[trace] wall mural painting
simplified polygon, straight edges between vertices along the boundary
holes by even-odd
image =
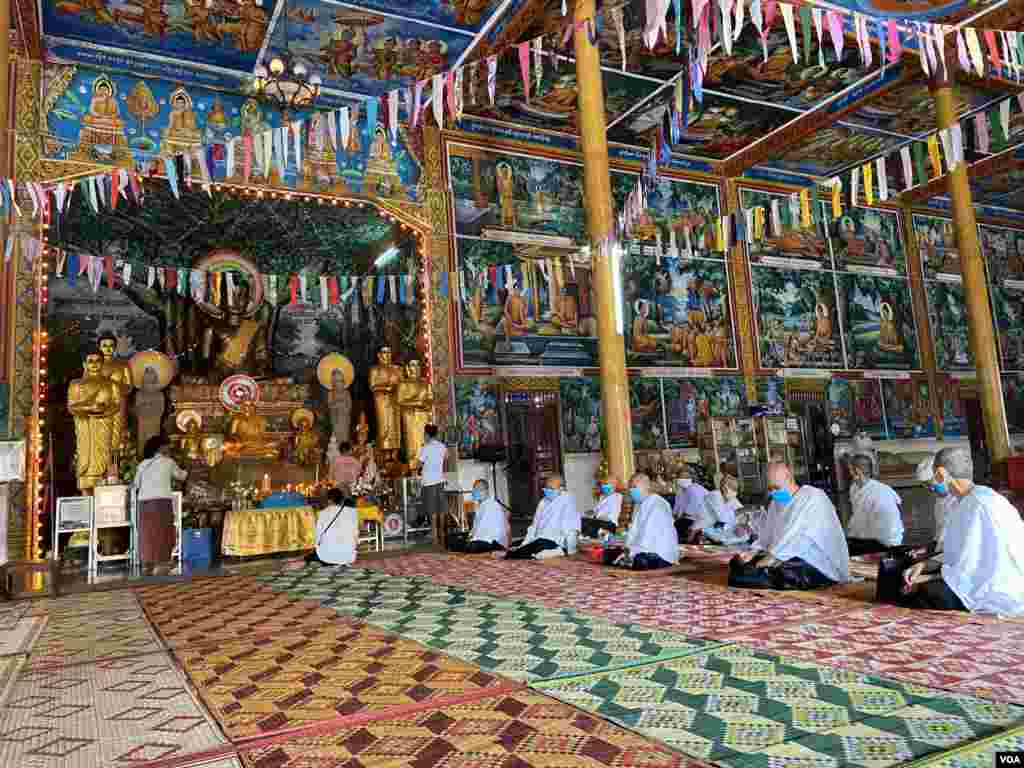
[[[601,452],[603,435],[602,406],[600,380],[594,377],[563,377],[560,381],[560,393],[563,430],[563,448],[568,453]]]
[[[974,367],[969,346],[967,318],[962,285],[954,282],[935,282],[927,281],[925,285],[931,330],[935,346],[936,363],[938,370],[951,371],[972,371]]]
[[[1024,371],[1024,284],[1014,285],[1009,282],[989,286],[998,335],[1001,367],[1005,371]]]
[[[725,376],[723,377],[710,377],[696,380],[695,384],[703,400],[708,403],[710,415],[717,417],[744,418],[748,416],[748,408],[745,383],[742,377]]]
[[[1014,287],[1024,287],[1024,231],[988,225],[978,225],[979,243],[982,255],[989,267],[991,281],[1002,284],[1006,283]]]
[[[849,438],[862,431],[875,438],[884,438],[885,434],[881,389],[878,379],[849,379],[833,376],[828,386],[827,393],[830,424],[839,424],[841,437]]]
[[[630,377],[629,382],[629,391],[633,449],[653,449],[666,447],[665,429],[662,405],[661,378],[648,378]]]
[[[920,368],[916,331],[909,282],[901,278],[884,278],[859,274],[842,274],[837,276],[840,302],[846,339],[846,351],[849,369],[875,369],[912,370]]]
[[[46,155],[52,159],[84,160],[137,169],[144,174],[165,172],[160,154],[183,153],[248,133],[259,134],[281,123],[277,111],[241,96],[194,87],[186,88],[162,80],[105,74],[79,67],[66,85],[56,69],[50,69],[47,102],[53,105],[47,113],[48,135],[44,141]],[[402,132],[396,145],[391,142],[380,123],[373,137],[368,136],[368,123],[362,115],[345,148],[317,147],[312,139],[308,139],[302,155],[302,168],[297,167],[292,153],[282,179],[276,168],[267,168],[255,157],[252,176],[259,178],[269,173],[270,182],[307,190],[359,193],[393,199],[418,200],[420,167]],[[211,174],[216,179],[226,178],[226,155],[213,148]],[[231,180],[243,182],[241,162]],[[322,119],[319,113],[297,115],[314,121]],[[193,162],[193,176],[199,178],[198,162]]]
[[[778,237],[766,236],[762,241],[746,245],[749,258],[752,264],[774,264],[778,266],[793,266],[803,268],[817,268],[832,269],[832,263],[828,243],[823,224],[807,229],[787,228],[784,234]],[[781,209],[788,206],[789,197],[751,188],[740,188],[740,200],[742,208],[747,209],[761,207],[765,209],[766,223],[769,219],[772,202],[777,201]],[[822,217],[823,222],[828,217]]]
[[[785,390],[785,380],[777,376],[758,377],[755,381],[757,392],[757,404],[769,415],[784,415],[786,411]]]
[[[709,415],[709,403],[702,398],[698,379],[675,379],[667,378],[662,381],[663,386],[668,443],[671,449],[696,445],[699,419]]]
[[[858,206],[844,209],[842,218],[833,220],[829,215],[829,240],[836,269],[842,271],[857,271],[883,275],[906,275],[906,258],[903,234],[898,213],[879,209]]]
[[[860,129],[839,122],[827,128],[817,131],[807,138],[792,145],[787,152],[766,162],[765,166],[794,172],[824,176],[831,176],[839,168],[862,162],[864,158],[885,152],[906,141],[902,137]]]
[[[623,68],[623,50],[616,25],[605,22],[599,29],[599,45],[602,64],[609,69],[624,70],[632,74],[668,81],[688,65],[685,44],[681,46],[680,53],[676,54],[676,32],[674,11],[670,6],[666,15],[667,23],[662,34],[658,35],[653,48],[648,48],[643,39],[643,30],[646,25],[646,8],[642,3],[633,1],[622,4],[625,44],[626,66]],[[571,36],[561,50],[568,55],[573,55],[573,42]]]
[[[409,18],[475,32],[479,30],[503,3],[499,0],[408,0],[399,4],[392,0],[359,0],[359,6],[387,13],[394,13],[400,8],[402,15]]]
[[[661,234],[663,249],[667,249],[671,241],[671,232],[675,233],[677,245],[682,252],[688,242],[694,256],[704,259],[723,259],[724,254],[713,249],[714,227],[720,216],[718,185],[679,180],[661,176],[647,194],[647,207],[634,230],[635,238],[653,245]],[[629,194],[635,189],[637,179],[634,175],[612,172],[611,179],[613,200],[616,207],[622,209]]]
[[[959,278],[961,273],[960,258],[954,229],[951,219],[915,214],[912,220],[923,268],[924,276],[926,280]]]
[[[699,368],[735,368],[736,363],[726,264],[721,261],[666,259],[658,266],[654,255],[644,254],[640,245],[634,242],[623,260],[627,362],[630,366],[652,366],[675,365]]]
[[[930,437],[935,435],[934,420],[931,414],[928,383],[921,378],[887,379],[881,381],[882,393],[885,405],[885,413],[888,439],[902,439]]]
[[[943,435],[949,437],[968,436],[968,430],[965,410],[960,395],[960,382],[952,377],[940,373],[936,378],[938,385],[937,396],[941,402],[942,418],[941,430]]]
[[[1024,374],[1002,376],[1002,385],[1008,429],[1012,433],[1024,433]]]
[[[449,145],[449,171],[453,196],[456,234],[498,239],[526,241],[529,235],[558,236],[566,247],[586,241],[586,223],[583,205],[583,170],[581,166],[547,159],[500,153],[453,143]]]
[[[491,379],[460,377],[454,377],[455,395],[459,432],[459,450],[461,455],[473,456],[480,446],[504,445],[498,406],[499,395],[497,382]]]
[[[596,331],[590,270],[583,265],[569,266],[569,251],[553,247],[464,238],[457,238],[461,286],[461,321],[463,366],[545,365],[552,366],[593,367],[598,365]]]
[[[760,340],[760,365],[764,368],[844,368],[844,363],[832,273],[775,269],[771,267],[752,266],[751,270],[758,332]]]
[[[41,0],[44,29],[49,35],[148,52],[158,51],[181,60],[241,70],[251,71],[264,40],[270,19],[274,11],[273,5],[251,0],[206,0],[202,2],[182,0]]]

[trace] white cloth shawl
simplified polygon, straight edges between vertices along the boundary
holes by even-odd
[[[1024,615],[1024,553],[1020,550],[1024,538],[1024,524],[1017,510],[1000,494],[985,486],[976,487],[954,507],[948,508],[945,526],[942,576],[948,586],[972,612],[994,613],[1013,616]]]
[[[595,519],[605,521],[617,525],[620,515],[623,498],[621,493],[613,493],[601,497],[592,511],[590,516]]]
[[[546,539],[561,545],[566,543],[567,534],[574,530],[579,531],[578,521],[573,528],[573,518],[578,519],[574,498],[569,494],[563,493],[551,501],[543,497],[539,503],[532,523],[522,544],[527,544],[538,539]]]
[[[902,501],[898,494],[889,486],[874,479],[869,479],[861,486],[852,486],[850,492],[852,507],[852,514],[848,526],[847,535],[852,538],[875,540],[887,546],[894,546],[902,544],[904,533],[900,507]]]
[[[644,499],[635,512],[626,539],[626,545],[632,558],[639,554],[655,554],[669,563],[676,564],[679,560],[679,544],[671,507],[665,499],[656,494],[651,494]]]
[[[470,536],[470,541],[496,542],[507,548],[509,544],[508,532],[505,511],[493,497],[486,499],[479,504],[475,513],[473,526]]]
[[[788,505],[781,505],[773,500],[768,511],[768,518],[760,532],[758,547],[782,562],[798,557],[814,567],[831,580],[846,583],[849,579],[849,553],[844,533],[832,502],[824,492],[811,486],[802,486]]]
[[[720,490],[715,490],[707,494],[704,498],[703,511],[701,517],[697,520],[696,525],[702,531],[709,529],[720,523],[731,529],[736,525],[736,511],[742,507],[741,503],[735,499],[727,501]]]
[[[935,523],[935,540],[939,542],[939,548],[941,551],[944,534],[946,520],[952,516],[955,512],[955,508],[958,502],[958,498],[951,493],[946,496],[940,496],[935,499],[933,511]]]

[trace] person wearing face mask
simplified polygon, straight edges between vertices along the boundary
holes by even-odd
[[[576,537],[580,529],[580,517],[577,511],[574,498],[564,491],[562,478],[558,475],[552,475],[547,478],[542,498],[538,504],[533,521],[522,544],[517,549],[509,550],[505,559],[541,559],[560,556],[574,550]]]
[[[735,539],[736,513],[742,506],[738,499],[738,482],[736,478],[724,473],[719,483],[719,489],[708,494],[705,498],[703,516],[698,523],[702,535],[706,538],[717,543],[728,543]]]
[[[737,555],[730,563],[729,586],[787,589],[811,589],[849,581],[849,555],[845,537],[834,506],[824,491],[810,486],[797,486],[789,465],[774,461],[767,466],[767,482],[771,499],[766,521],[755,544],[757,549],[749,559]]]
[[[607,530],[614,534],[617,530],[623,497],[615,489],[615,481],[609,478],[602,478],[599,483],[600,496],[593,510],[582,521],[582,535],[598,539],[602,530]]]
[[[694,526],[695,522],[703,517],[705,497],[708,493],[707,489],[692,480],[690,470],[684,466],[678,484],[673,513],[677,530],[681,541],[695,542],[700,537],[700,529]]]
[[[666,500],[650,491],[650,481],[647,475],[638,473],[630,481],[630,496],[634,506],[634,511],[626,539],[626,551],[622,562],[628,562],[633,570],[651,570],[669,567],[679,562],[679,541],[673,520],[671,508]]]
[[[869,455],[857,454],[847,461],[852,482],[850,492],[852,514],[847,527],[847,545],[851,556],[880,552],[902,544],[904,532],[901,511],[902,500],[892,488],[872,478],[873,460]]]
[[[905,591],[911,606],[936,610],[963,610],[1012,616],[1024,616],[1024,556],[1020,552],[1019,542],[1024,541],[1024,522],[1015,507],[1004,497],[990,488],[973,483],[973,461],[969,448],[944,448],[934,457],[932,485],[937,494],[947,492],[959,499],[955,506],[947,506],[942,539],[942,564],[935,558],[913,565],[904,573]]]
[[[509,544],[510,528],[508,517],[505,510],[490,494],[489,483],[481,478],[473,485],[472,498],[477,504],[473,525],[466,550],[467,553],[474,554],[506,550]]]
[[[932,492],[935,498],[933,510],[935,535],[932,539],[935,543],[934,550],[942,552],[942,540],[946,519],[951,515],[959,500],[957,496],[951,494],[945,484],[936,484],[934,480],[934,457],[930,457],[921,461],[916,468],[916,479]]]

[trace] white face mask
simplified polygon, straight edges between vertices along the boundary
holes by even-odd
[[[681,479],[677,482],[679,483],[679,487],[684,488],[689,488],[692,484],[692,479]]]

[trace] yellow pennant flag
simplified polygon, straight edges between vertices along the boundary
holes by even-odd
[[[754,209],[754,238],[755,242],[763,241],[765,233],[765,208],[759,206]]]
[[[927,143],[929,155],[933,169],[934,177],[938,177],[942,175],[942,169],[941,158],[938,145],[937,134],[932,134],[928,139]]]
[[[716,251],[723,252],[726,250],[725,244],[724,219],[723,217],[719,217],[717,221],[716,242]]]
[[[841,198],[841,182],[837,177],[833,182],[831,192],[832,215],[833,219],[837,219],[841,217],[843,212]]]
[[[803,188],[800,192],[801,220],[801,229],[809,229],[812,225],[812,221],[810,203],[810,197],[809,190]]]
[[[873,174],[873,168],[871,163],[867,163],[862,166],[862,175],[864,186],[865,198],[868,205],[872,205],[874,201]]]

